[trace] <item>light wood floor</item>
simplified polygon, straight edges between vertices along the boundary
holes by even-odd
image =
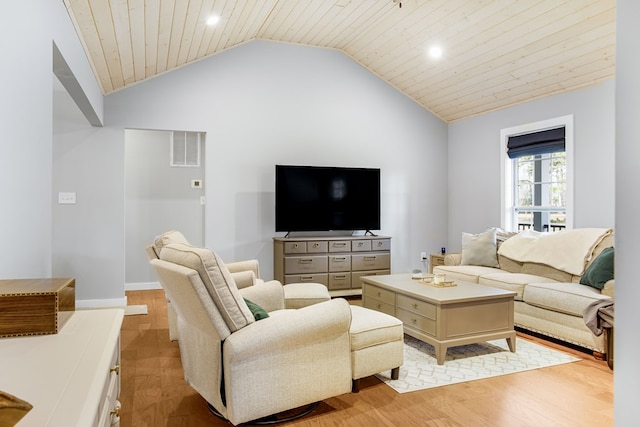
[[[605,362],[596,360],[590,355],[518,333],[519,340],[524,338],[567,351],[583,359],[579,362],[416,392],[399,394],[373,377],[362,379],[360,393],[350,393],[323,401],[315,412],[305,418],[284,424],[288,426],[310,427],[315,426],[405,426],[463,427],[472,426],[512,427],[527,426],[613,426],[613,374]],[[122,353],[121,427],[166,426],[228,426],[232,425],[209,413],[204,400],[191,388],[184,383],[178,344],[169,341],[165,299],[163,291],[127,291],[129,305],[147,304],[149,311],[147,315],[125,316],[121,337]]]

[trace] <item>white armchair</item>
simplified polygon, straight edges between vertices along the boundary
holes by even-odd
[[[180,244],[168,244],[161,250],[159,259],[150,260],[177,314],[176,318],[181,356],[186,380],[208,403],[211,409],[235,425],[299,407],[351,391],[352,376],[349,329],[351,322],[351,311],[348,303],[341,298],[294,310],[284,310],[284,293],[282,285],[275,281],[261,283],[238,290],[230,273],[217,256],[211,251]],[[256,321],[243,299],[248,299],[265,309],[270,314],[268,318]]]

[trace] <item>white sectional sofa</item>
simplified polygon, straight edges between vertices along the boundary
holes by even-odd
[[[597,337],[585,324],[583,312],[593,302],[614,297],[613,263],[613,230],[589,228],[570,230],[552,233],[540,233],[528,230],[509,235],[498,229],[490,229],[478,235],[463,234],[463,253],[449,254],[445,257],[445,265],[435,267],[432,272],[445,274],[447,280],[458,280],[516,291],[514,320],[516,326],[592,350],[596,353],[606,354],[605,333]]]

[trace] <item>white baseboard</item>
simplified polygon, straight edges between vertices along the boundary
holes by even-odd
[[[159,282],[139,282],[137,283],[125,283],[125,291],[151,290],[162,289],[162,288]]]
[[[110,299],[84,300],[76,300],[76,309],[87,309],[102,308],[119,307],[123,307],[127,306],[127,298],[126,296],[122,298]]]

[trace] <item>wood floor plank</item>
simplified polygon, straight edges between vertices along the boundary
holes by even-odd
[[[402,394],[397,393],[374,377],[363,378],[359,393],[350,393],[325,400],[307,417],[284,424],[299,427],[336,426],[363,427],[394,426],[461,427],[484,425],[496,427],[565,426],[569,427],[585,425],[613,426],[613,374],[604,361],[595,360],[592,355],[536,337],[518,333],[519,339],[525,339],[572,354],[582,359],[576,362],[552,367]],[[169,341],[166,301],[162,290],[126,292],[130,305],[147,304],[149,314],[125,316],[122,328],[121,344],[122,372],[120,401],[122,405],[120,427],[188,426],[230,426],[228,422],[218,418],[209,412],[206,403],[184,380],[178,343]]]

